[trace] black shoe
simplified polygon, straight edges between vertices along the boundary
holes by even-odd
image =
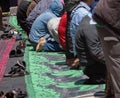
[[[26,98],[27,96],[27,92],[23,92],[20,88],[17,93],[17,98]]]
[[[87,79],[84,83],[85,84],[105,84],[105,79],[103,78],[96,79],[94,78],[89,78],[91,79]]]
[[[2,26],[0,26],[0,31],[5,31],[5,28]]]

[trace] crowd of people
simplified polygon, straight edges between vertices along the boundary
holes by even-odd
[[[105,98],[119,98],[120,90],[120,78],[119,74],[120,64],[120,51],[119,53],[120,45],[120,34],[119,36],[120,22],[119,16],[120,8],[119,9],[120,2],[117,0],[63,0],[21,0],[21,2],[18,6],[17,13],[17,19],[18,23],[21,27],[26,33],[29,41],[33,47],[34,51],[41,52],[39,51],[56,52],[65,52],[66,60],[66,64],[70,66],[71,69],[74,69],[83,70],[84,74],[88,76],[89,80],[85,83],[91,82],[89,83],[106,83]]]

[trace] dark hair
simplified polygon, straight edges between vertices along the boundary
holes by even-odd
[[[0,96],[1,98],[4,94],[4,92],[2,91],[0,91]]]
[[[12,92],[8,92],[5,94],[6,98],[14,98],[14,93]]]

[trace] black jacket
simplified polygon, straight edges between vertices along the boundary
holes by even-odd
[[[77,32],[76,33],[75,40],[75,44],[78,58],[79,58],[81,63],[84,64],[85,64],[85,63],[90,65],[93,64],[94,64],[94,62],[106,63],[105,62],[104,56],[103,52],[99,37],[96,29],[95,24],[90,24],[91,18],[90,18],[87,16],[84,17],[82,21],[78,28]]]

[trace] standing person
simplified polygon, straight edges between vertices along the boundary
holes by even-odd
[[[95,8],[95,14],[93,15],[94,19],[99,23],[96,26],[98,30],[101,41],[103,48],[104,53],[106,62],[107,74],[107,83],[106,87],[105,98],[120,98],[120,17],[119,19],[120,11],[120,1],[118,0],[100,0]]]

